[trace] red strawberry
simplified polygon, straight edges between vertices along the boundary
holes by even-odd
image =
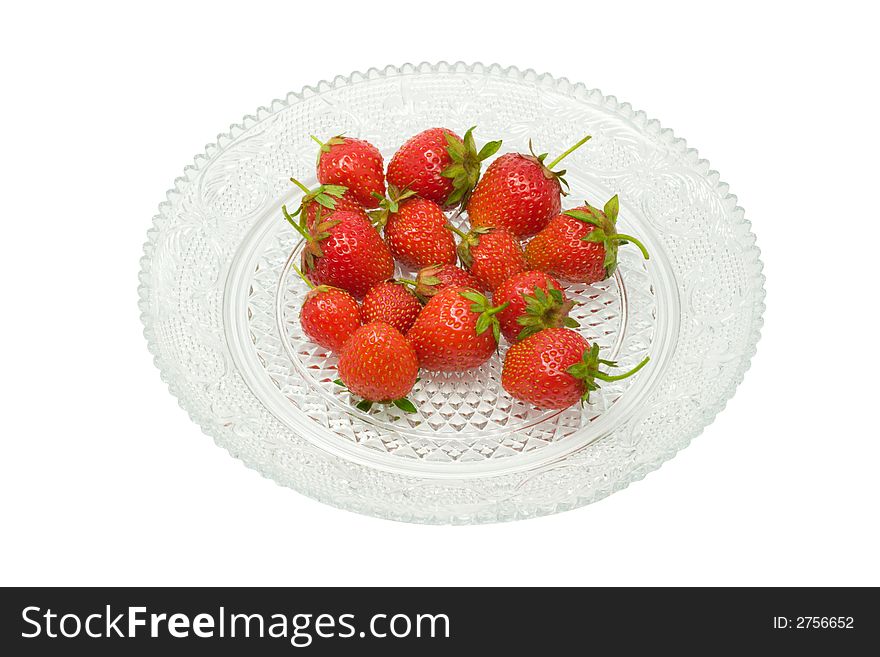
[[[402,282],[386,281],[373,286],[365,295],[361,312],[364,324],[375,321],[383,321],[393,326],[400,332],[405,334],[415,321],[422,308],[420,301]]]
[[[473,127],[465,133],[464,139],[446,128],[431,128],[412,137],[395,153],[388,166],[388,183],[402,189],[409,189],[425,199],[433,201],[443,206],[451,206],[461,202],[472,189],[478,180],[482,161],[494,154],[502,146],[500,141],[489,142],[478,152],[472,135]]]
[[[486,287],[470,273],[454,265],[433,265],[420,270],[415,281],[407,280],[401,281],[415,286],[415,292],[421,299],[426,300],[447,287],[455,285],[472,288],[482,293],[488,291]]]
[[[631,236],[617,233],[616,224],[619,208],[618,199],[616,195],[607,202],[603,211],[588,204],[565,212],[555,217],[528,245],[525,253],[530,266],[567,281],[589,283],[604,280],[613,274],[617,266],[618,245],[632,242],[640,249],[646,260],[649,256],[645,248],[639,240]]]
[[[339,185],[347,187],[358,202],[366,208],[378,208],[378,201],[373,195],[385,196],[384,162],[381,153],[368,141],[341,136],[332,137],[324,144],[312,135],[312,139],[320,145],[317,164],[317,178],[320,183],[326,185]]]
[[[337,185],[320,185],[311,191],[293,177],[289,179],[304,192],[299,207],[291,216],[301,215],[300,225],[305,225],[309,230],[313,229],[319,215],[325,216],[335,210],[345,210],[363,213],[367,217],[366,212],[363,207],[346,187]]]
[[[318,285],[327,285],[344,289],[357,298],[361,298],[374,285],[391,277],[394,270],[394,263],[388,248],[368,219],[358,212],[346,211],[333,212],[317,224],[312,231],[306,231],[288,213],[286,207],[282,206],[283,215],[307,241],[302,253],[303,269],[311,281]]]
[[[649,361],[648,357],[627,373],[613,376],[599,370],[600,365],[615,367],[616,363],[599,358],[599,349],[597,345],[592,346],[579,334],[567,328],[547,328],[511,346],[506,356],[502,373],[502,386],[511,396],[544,409],[563,409],[578,402],[588,402],[590,393],[600,387],[595,380],[614,381],[626,378],[638,371]]]
[[[381,209],[373,213],[376,222],[385,225],[384,234],[392,255],[406,267],[419,268],[434,264],[453,264],[457,261],[455,240],[447,228],[447,219],[441,207],[435,202],[417,197],[410,197],[414,192],[406,191],[396,200],[383,200]],[[392,199],[399,194],[393,185],[388,192]]]
[[[492,307],[486,297],[470,288],[451,285],[430,298],[407,335],[415,350],[423,368],[436,371],[464,371],[478,366],[488,360],[497,347],[500,328],[496,316],[505,306]]]
[[[366,324],[355,331],[347,342],[338,362],[339,379],[335,382],[346,387],[352,392],[364,399],[356,406],[364,411],[368,410],[373,402],[392,403],[406,412],[416,412],[415,406],[405,398],[417,381],[419,365],[415,351],[404,336],[391,325],[380,321]]]
[[[575,328],[579,324],[567,315],[575,304],[567,298],[558,281],[541,271],[532,270],[514,275],[497,288],[493,295],[493,302],[497,304],[509,302],[508,306],[497,315],[503,335],[511,342],[516,342],[545,328],[565,326]]]
[[[563,176],[565,171],[551,171],[560,161],[588,140],[588,135],[547,165],[543,164],[548,154],[537,155],[533,152],[529,155],[513,153],[502,155],[487,168],[468,201],[467,210],[472,227],[506,227],[518,237],[524,238],[535,234],[545,227],[551,218],[559,213],[561,208],[562,185],[568,186]]]
[[[513,275],[524,271],[528,268],[524,253],[519,241],[511,232],[504,228],[482,227],[473,229],[467,234],[450,226],[462,239],[458,247],[458,254],[462,263],[484,286],[493,291],[506,280]]]
[[[307,285],[311,288],[304,301],[300,313],[300,321],[304,334],[323,348],[335,351],[340,351],[348,338],[361,326],[361,310],[356,300],[348,293],[338,288],[326,286],[314,286],[295,266],[294,268]]]

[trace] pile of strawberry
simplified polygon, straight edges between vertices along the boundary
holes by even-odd
[[[578,324],[568,315],[573,306],[562,283],[596,283],[614,274],[619,244],[634,243],[647,259],[645,247],[635,238],[617,232],[618,198],[614,196],[600,209],[587,203],[563,212],[561,202],[566,193],[565,171],[554,170],[561,160],[590,139],[588,135],[547,165],[547,154],[506,153],[494,160],[480,177],[481,163],[499,150],[501,141],[490,141],[478,150],[471,129],[461,137],[444,128],[430,128],[410,138],[391,158],[386,173],[381,152],[367,141],[339,135],[319,144],[316,190],[291,179],[305,194],[293,215],[283,206],[284,216],[305,240],[299,273],[310,288],[299,316],[305,334],[322,347],[339,353],[338,382],[363,400],[357,406],[367,411],[372,403],[391,403],[410,413],[417,409],[406,397],[418,380],[419,370],[457,372],[480,366],[497,350],[501,334],[511,345],[504,362],[501,384],[510,395],[540,408],[559,409],[587,400],[600,382],[628,377],[645,365],[647,358],[629,372],[612,376],[599,368],[616,366],[574,330]],[[470,225],[468,232],[449,223],[447,213],[457,209],[456,219],[466,212]],[[414,278],[394,280],[395,262],[417,273]]]

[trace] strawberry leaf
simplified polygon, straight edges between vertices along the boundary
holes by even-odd
[[[449,133],[444,133],[447,144],[447,152],[452,162],[440,175],[453,180],[453,188],[443,204],[449,207],[464,204],[478,182],[481,168],[481,161],[497,151],[501,147],[501,142],[488,142],[478,153],[473,134],[475,127],[471,127],[466,132],[461,143]]]
[[[483,333],[489,328],[492,321],[491,317],[486,314],[481,314],[477,320],[475,328],[477,336]]]
[[[447,144],[447,151],[454,160],[456,155],[457,155],[463,158],[467,150],[465,144],[457,139],[455,136],[448,132],[444,132],[444,137]]]
[[[299,206],[292,216],[297,216],[313,201],[326,208],[331,210],[335,209],[335,199],[343,196],[347,190],[347,187],[339,185],[321,185],[311,190],[307,188],[299,181],[291,176],[290,181],[303,191],[304,194],[302,198]]]
[[[483,295],[476,292],[464,291],[465,292],[460,292],[460,296],[475,303],[481,305],[481,310],[485,308],[488,302],[487,298]]]
[[[570,210],[563,213],[564,215],[569,216],[584,222],[599,227],[603,226],[600,219],[594,214],[580,210]]]
[[[335,197],[340,198],[347,192],[348,188],[342,185],[329,185],[322,185],[324,193]]]
[[[401,398],[392,401],[393,405],[398,408],[408,413],[417,413],[417,408],[411,401],[406,398]]]
[[[617,245],[613,242],[610,249],[606,246],[605,256],[603,260],[603,266],[606,270],[606,277],[610,276],[616,268],[617,260]]]
[[[502,144],[501,140],[487,142],[482,148],[481,148],[477,155],[478,160],[482,161],[490,157],[496,153],[500,148]]]
[[[613,222],[616,221],[619,211],[619,201],[618,196],[616,193],[612,198],[607,201],[604,207],[604,213],[608,219],[609,219]]]
[[[567,326],[568,314],[573,306],[573,302],[565,299],[563,293],[548,281],[548,290],[543,289],[540,285],[534,286],[532,294],[523,293],[522,298],[525,303],[524,312],[516,318],[516,322],[523,328],[517,336],[518,341],[545,328]]]
[[[467,130],[464,136],[463,141],[464,148],[466,153],[471,153],[476,152],[476,147],[473,135],[473,132],[476,126],[473,126]]]
[[[459,205],[462,203],[466,190],[460,188],[458,189],[454,189],[452,193],[447,197],[446,204],[450,206],[454,206]]]
[[[324,193],[319,193],[314,200],[321,205],[331,210],[335,209],[336,201],[330,196]]]
[[[462,241],[457,248],[457,252],[460,259],[464,267],[469,268],[473,265],[473,257],[470,251],[470,247],[466,241]]]
[[[454,178],[460,175],[466,175],[466,171],[464,165],[459,163],[454,163],[442,171],[440,175],[444,177],[450,178]]]

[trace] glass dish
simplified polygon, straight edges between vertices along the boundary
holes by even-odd
[[[478,523],[520,519],[571,509],[597,500],[641,478],[689,443],[719,413],[743,377],[759,337],[764,305],[762,265],[749,222],[716,172],[678,137],[629,105],[569,80],[497,66],[438,63],[374,69],[310,86],[260,109],[221,136],[174,183],[149,232],[140,273],[140,307],[149,348],[166,384],[197,424],[232,455],[276,482],[338,507],[395,520],[429,523]],[[313,187],[315,146],[309,135],[345,134],[370,140],[388,158],[406,138],[427,127],[444,126],[460,132],[476,124],[478,142],[503,138],[501,153],[527,150],[530,137],[540,152],[559,153],[586,133],[593,139],[566,160],[569,208],[585,199],[598,206],[616,192],[621,196],[620,232],[639,235],[652,255],[645,262],[634,247],[621,247],[618,273],[598,285],[572,287],[581,332],[627,369],[649,354],[652,362],[634,378],[604,385],[585,408],[543,412],[511,399],[500,386],[500,367],[506,346],[483,367],[465,374],[425,374],[410,396],[420,411],[411,415],[377,404],[368,414],[353,407],[347,392],[334,384],[336,359],[303,337],[297,318],[305,288],[288,265],[302,245],[279,211],[282,202],[295,207],[301,194],[289,181],[290,175]]]

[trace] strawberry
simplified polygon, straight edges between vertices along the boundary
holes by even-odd
[[[345,386],[353,393],[364,399],[356,406],[366,412],[374,402],[390,403],[407,412],[416,412],[416,408],[406,397],[417,381],[419,365],[414,349],[403,335],[391,325],[380,321],[375,321],[358,328],[350,337],[339,359],[338,370],[340,378],[335,383]]]
[[[388,166],[388,183],[402,189],[410,189],[421,197],[446,207],[462,203],[478,180],[482,161],[494,154],[501,147],[501,141],[488,142],[477,152],[472,126],[465,134],[464,139],[446,128],[431,128],[411,137],[393,156]]]
[[[367,141],[340,135],[331,138],[325,144],[312,135],[313,140],[320,144],[317,163],[317,178],[322,185],[338,185],[347,187],[362,206],[368,209],[378,207],[378,202],[373,194],[385,195],[384,161],[379,150]]]
[[[304,334],[320,346],[333,351],[340,351],[351,334],[361,326],[361,310],[356,300],[347,292],[339,288],[327,286],[314,286],[302,272],[294,266],[295,270],[310,289],[300,310],[300,321]]]
[[[326,215],[335,210],[348,210],[363,213],[366,218],[366,212],[363,207],[346,187],[338,185],[322,185],[310,190],[293,177],[289,179],[304,192],[300,205],[296,211],[291,214],[295,217],[301,215],[300,225],[305,225],[309,230],[313,229],[319,214]]]
[[[492,307],[486,297],[471,288],[451,285],[430,298],[407,335],[416,352],[422,366],[428,370],[453,372],[462,371],[476,367],[488,360],[497,347],[500,329],[496,315],[506,306]]]
[[[411,190],[401,193],[392,184],[389,188],[389,199],[382,200],[379,210],[373,211],[372,216],[376,224],[385,226],[384,231],[385,239],[394,258],[408,268],[420,268],[434,264],[453,264],[457,261],[455,240],[450,232],[446,229],[447,219],[441,207],[435,202],[414,196]]]
[[[518,237],[523,238],[536,234],[547,225],[550,219],[559,213],[561,208],[562,185],[568,186],[563,176],[567,172],[551,170],[563,159],[590,139],[588,135],[547,165],[543,162],[548,154],[535,155],[533,151],[528,155],[513,153],[502,155],[488,167],[476,186],[467,204],[467,211],[472,227],[505,227]]]
[[[493,295],[493,302],[497,304],[508,302],[508,306],[497,315],[503,335],[512,343],[525,338],[545,328],[566,326],[575,329],[579,324],[567,315],[575,304],[568,300],[558,281],[541,271],[533,270],[514,275],[497,288]]]
[[[648,357],[627,373],[616,375],[610,375],[599,370],[600,365],[614,367],[617,363],[599,358],[599,349],[597,345],[592,346],[579,334],[567,328],[546,328],[513,345],[507,353],[502,372],[502,386],[511,396],[544,409],[564,409],[578,402],[588,402],[590,393],[598,389],[597,379],[603,381],[614,381],[626,378],[636,373],[649,361]]]
[[[486,287],[470,273],[454,265],[434,265],[420,269],[415,281],[404,279],[399,281],[414,286],[416,295],[425,301],[447,287],[454,285],[472,288],[482,293],[488,291]]]
[[[406,334],[423,308],[417,296],[401,282],[389,281],[384,281],[372,287],[365,295],[361,311],[363,322],[383,321],[393,326],[402,333]]]
[[[649,257],[646,249],[637,238],[616,232],[616,221],[619,210],[619,202],[616,194],[605,204],[604,211],[586,204],[558,215],[527,245],[525,253],[530,266],[567,281],[574,282],[592,283],[606,279],[613,274],[617,266],[618,245],[632,242],[640,249],[645,259]]]
[[[462,238],[458,248],[458,255],[463,265],[487,288],[492,291],[513,275],[524,271],[528,268],[523,250],[516,236],[504,228],[483,227],[475,228],[466,234],[450,225],[451,229]]]
[[[340,210],[321,218],[310,232],[300,226],[287,211],[286,206],[281,206],[284,216],[306,241],[302,254],[303,271],[315,285],[327,285],[341,288],[360,299],[374,285],[391,277],[394,270],[394,262],[388,248],[368,219],[358,212]]]

